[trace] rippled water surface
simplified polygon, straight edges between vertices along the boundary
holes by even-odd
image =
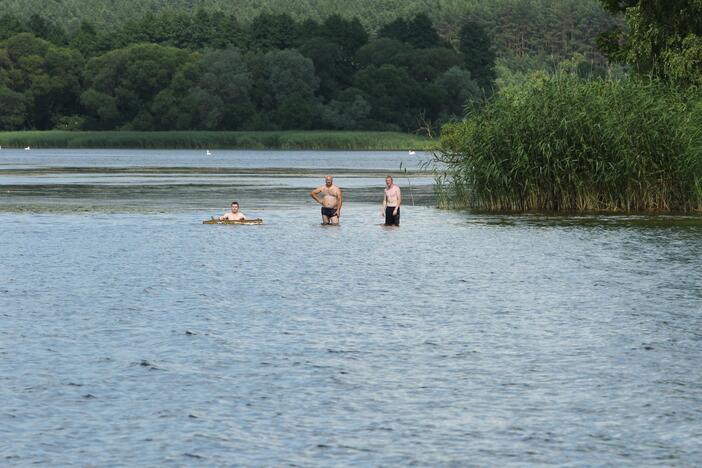
[[[700,465],[702,452],[702,221],[696,217],[490,215],[436,210],[424,156],[395,153],[220,151],[208,159],[198,151],[34,150],[28,152],[0,150],[0,465],[99,466],[349,465],[492,466],[532,464],[603,465]],[[346,193],[341,227],[320,227],[319,209],[308,196],[329,172]],[[401,228],[379,227],[384,174],[395,173],[404,197]],[[243,212],[266,221],[262,226],[208,226],[200,221],[225,211],[231,198],[240,200]]]

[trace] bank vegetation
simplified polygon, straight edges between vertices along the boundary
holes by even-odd
[[[243,149],[334,150],[430,150],[436,148],[436,142],[420,136],[398,132],[355,132],[333,131],[263,131],[259,132],[205,131],[174,131],[152,132],[128,131],[55,131],[44,131],[0,132],[0,145],[4,148],[79,148],[210,149]]]
[[[601,37],[601,49],[612,59],[627,67],[628,73],[622,77],[588,77],[571,66],[558,67],[554,72],[532,72],[506,82],[495,96],[480,107],[468,106],[465,120],[444,125],[437,159],[445,169],[439,176],[438,191],[442,205],[495,211],[614,212],[701,212],[702,205],[702,4],[689,0],[669,4],[662,0],[630,0],[625,2],[602,0],[603,5],[614,12],[626,14],[629,29],[615,30]]]
[[[450,168],[442,188],[444,202],[455,206],[500,211],[546,210],[551,211],[693,211],[702,209],[702,100],[696,102],[675,88],[657,81],[642,83],[634,79],[618,80],[587,80],[571,75],[554,75],[535,78],[523,86],[506,89],[487,105],[467,118],[467,122],[445,125],[441,140],[442,151],[438,156]]]

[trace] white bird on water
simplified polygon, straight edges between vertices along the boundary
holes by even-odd
[[[415,153],[415,151],[413,150],[409,150],[408,153],[410,155],[414,155]]]
[[[23,149],[25,150],[30,150],[31,149],[30,146],[28,146]]]
[[[206,149],[206,154],[207,156],[211,156],[212,154],[209,149],[207,151]]]

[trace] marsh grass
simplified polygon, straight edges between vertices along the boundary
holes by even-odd
[[[154,132],[114,131],[99,132],[83,131],[79,132],[65,131],[25,131],[23,132],[0,132],[0,145],[4,147],[22,148],[28,146],[35,148],[120,148],[237,149],[253,149],[368,150],[403,150],[414,149],[423,150],[430,149],[436,144],[430,140],[414,135],[395,132],[349,132],[327,131],[276,131],[254,132],[206,132],[202,131]]]
[[[587,81],[570,76],[555,76],[530,83],[526,86],[506,90],[464,122],[446,125],[443,130],[440,149],[434,156],[448,168],[437,183],[439,199],[444,206],[467,207],[492,211],[605,211],[609,212],[668,211],[690,212],[702,209],[702,104],[698,93],[685,94],[660,83],[652,82],[598,80]]]

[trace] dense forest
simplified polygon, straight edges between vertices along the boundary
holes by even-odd
[[[420,14],[407,21],[398,19],[384,26],[373,40],[359,21],[332,16],[320,23],[310,20],[299,23],[286,14],[260,14],[247,29],[239,26],[235,18],[199,10],[194,14],[173,14],[149,15],[110,34],[101,34],[85,22],[72,36],[36,14],[24,22],[9,16],[2,17],[6,39],[0,43],[0,129],[189,130],[267,130],[286,129],[411,130],[423,125],[428,127],[462,114],[465,103],[475,101],[488,92],[493,78],[494,55],[480,26],[467,23],[457,50],[440,38],[427,16]]]
[[[299,23],[309,19],[320,23],[334,14],[348,20],[357,18],[372,37],[383,27],[398,18],[407,20],[420,13],[427,14],[441,37],[457,47],[461,26],[468,21],[477,23],[485,29],[498,55],[553,55],[561,59],[570,57],[575,52],[596,60],[602,60],[595,45],[596,35],[622,24],[621,16],[610,15],[596,0],[376,0],[370,3],[364,0],[196,0],[124,0],[117,2],[113,0],[0,0],[0,12],[25,19],[36,13],[50,19],[70,34],[78,30],[85,21],[98,31],[112,32],[119,29],[129,22],[138,22],[149,15],[188,13],[193,14],[200,10],[217,13],[221,16],[235,16],[238,23],[245,27],[261,14],[287,14]]]
[[[285,3],[290,14],[261,12],[250,18],[253,7],[244,2],[234,15],[232,4],[199,2],[196,11],[186,2],[152,13],[160,5],[144,2],[130,8],[127,1],[110,9],[96,0],[77,24],[70,1],[45,3],[40,11],[56,13],[56,17],[27,12],[31,2],[4,2],[8,11],[0,19],[0,130],[36,129],[135,130],[246,130],[311,129],[434,131],[443,123],[462,116],[466,108],[495,92],[496,60],[513,69],[551,65],[574,55],[583,58],[586,73],[595,73],[604,59],[594,52],[595,35],[618,23],[591,2],[499,1],[487,8],[485,2],[452,2],[445,0],[434,5],[412,4],[434,13],[435,19],[424,13],[391,19],[386,24],[370,23],[359,3],[350,2],[339,11],[358,14],[367,21],[331,14],[330,3],[315,6],[305,18],[299,13],[306,2]],[[390,10],[379,8],[376,20]],[[113,20],[109,28],[101,24]]]

